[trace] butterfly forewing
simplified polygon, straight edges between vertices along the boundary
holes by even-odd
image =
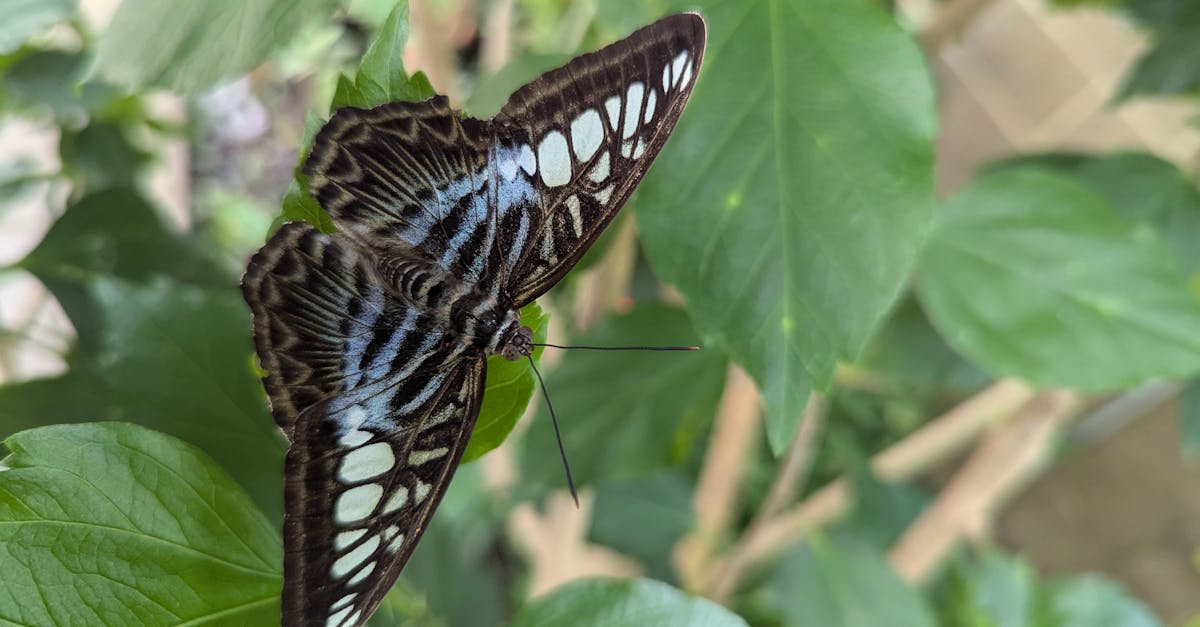
[[[705,24],[697,14],[683,14],[662,19],[601,50],[578,57],[563,67],[546,73],[514,93],[493,121],[496,135],[518,145],[523,139],[536,159],[536,174],[529,177],[539,196],[538,228],[530,232],[507,289],[517,307],[528,303],[558,282],[599,236],[625,202],[667,140],[689,97],[701,65],[705,41]]]
[[[395,102],[371,109],[340,108],[318,134],[304,167],[312,192],[341,232],[327,236],[306,225],[285,225],[252,259],[242,286],[253,311],[255,338],[275,419],[292,441],[287,457],[283,624],[356,626],[365,622],[399,574],[448,485],[476,421],[484,385],[486,352],[500,352],[499,336],[474,334],[544,293],[572,267],[619,210],[668,138],[694,85],[703,53],[705,32],[700,16],[689,14],[665,18],[600,51],[583,56],[519,89],[492,121],[464,118],[440,96],[421,103]]]

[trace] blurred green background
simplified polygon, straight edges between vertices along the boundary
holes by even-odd
[[[699,354],[545,352],[542,360],[584,506],[569,505],[553,436],[526,371],[490,375],[488,403],[471,447],[482,457],[462,467],[418,550],[372,625],[676,624],[982,626],[1200,625],[1200,194],[1199,190],[1200,5],[1191,0],[907,0],[728,0],[627,2],[546,0],[0,0],[0,435],[9,436],[0,489],[0,620],[15,624],[278,624],[283,440],[269,418],[237,284],[246,259],[282,220],[327,221],[294,173],[308,142],[332,108],[444,94],[470,115],[488,117],[525,81],[673,11],[699,10],[709,22],[709,45],[699,85],[674,135],[627,208],[575,271],[542,300],[552,340],[611,345],[700,343]]]

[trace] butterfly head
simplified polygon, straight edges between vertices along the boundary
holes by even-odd
[[[519,318],[515,326],[505,338],[500,350],[500,354],[508,361],[514,361],[530,355],[532,351],[532,346],[533,332],[528,326],[519,325]]]

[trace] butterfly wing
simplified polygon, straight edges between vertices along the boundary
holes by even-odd
[[[534,172],[499,165],[499,172],[526,178],[536,191],[533,226],[519,244],[506,241],[501,248],[518,245],[522,252],[508,275],[507,291],[516,308],[528,303],[557,283],[601,234],[636,187],[673,130],[692,91],[704,53],[706,25],[698,14],[681,14],[664,18],[601,50],[575,58],[565,66],[546,73],[513,94],[494,120],[495,143],[515,155],[533,157]],[[519,232],[514,227],[500,232]]]
[[[312,193],[337,226],[383,262],[395,257],[419,258],[443,268],[460,281],[479,282],[484,271],[485,251],[491,243],[488,215],[486,146],[489,132],[487,123],[457,115],[443,95],[421,102],[393,102],[370,109],[344,108],[337,110],[316,137],[304,167]]]
[[[295,440],[287,455],[283,624],[354,626],[365,622],[397,579],[440,501],[461,458],[478,413],[484,387],[486,361],[481,357],[464,360],[445,370],[357,390],[322,402],[306,410],[296,423]]]

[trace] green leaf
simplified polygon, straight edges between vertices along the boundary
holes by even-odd
[[[403,50],[408,38],[408,5],[406,0],[397,4],[375,36],[364,55],[355,78],[355,85],[371,104],[380,104],[393,101],[417,101],[427,99],[435,94],[422,73],[409,78],[402,63]]]
[[[1185,376],[1200,371],[1200,302],[1186,287],[1168,252],[1149,227],[1135,227],[1117,217],[1109,203],[1075,181],[1032,168],[987,174],[951,198],[942,210],[942,221],[925,250],[918,286],[922,304],[941,333],[955,348],[994,374],[1019,377],[1038,385],[1110,390],[1135,384],[1150,378]]]
[[[1127,75],[1124,83],[1118,91],[1117,101],[1121,101],[1140,96],[1194,96],[1200,94],[1200,22],[1171,28],[1158,36],[1152,47],[1140,57]]]
[[[106,404],[99,382],[81,369],[73,369],[57,377],[31,380],[0,385],[0,434],[10,434],[22,430],[57,423],[93,421],[101,416],[102,409]]]
[[[588,541],[609,547],[625,555],[638,559],[646,570],[646,575],[669,582],[674,576],[671,554],[676,543],[694,528],[694,518],[692,506],[693,486],[684,473],[670,470],[662,470],[634,479],[603,483],[594,486],[595,499]]]
[[[712,419],[723,387],[726,363],[718,351],[703,349],[697,352],[620,351],[616,352],[568,351],[559,365],[546,376],[546,386],[555,407],[577,485],[626,478],[641,478],[650,470],[681,463],[700,444]],[[656,345],[688,345],[695,340],[683,311],[659,304],[640,305],[628,315],[609,318],[572,343],[601,346]],[[547,410],[540,406],[536,421],[522,440],[522,475],[526,485],[535,490],[561,483],[562,469]]]
[[[944,584],[939,606],[943,615],[943,623],[950,625],[973,625],[1001,627],[1030,627],[1041,624],[1037,619],[1037,606],[1038,584],[1036,576],[1029,564],[1019,558],[1012,558],[996,552],[987,552],[976,559],[957,565],[949,574]]]
[[[485,393],[478,420],[462,458],[463,463],[471,461],[496,448],[506,439],[527,407],[536,387],[535,376],[527,360],[509,362],[499,355],[493,355],[488,358]],[[534,331],[534,342],[545,342],[549,316],[534,302],[521,309],[521,322]],[[534,349],[534,359],[539,361],[543,348]]]
[[[708,51],[696,91],[670,143],[642,186],[636,210],[646,252],[659,275],[678,286],[706,346],[723,348],[754,377],[766,401],[769,440],[779,453],[795,431],[811,387],[828,388],[836,361],[855,359],[901,291],[932,218],[935,111],[931,81],[919,47],[877,3],[864,0],[750,0],[746,2],[701,2],[710,30]]]
[[[159,0],[124,0],[97,44],[97,53],[86,80],[98,79],[132,88],[164,87],[186,94],[196,94],[223,80],[245,73],[265,61],[272,50],[288,42],[306,20],[328,20],[337,4],[332,0],[210,0],[203,2],[163,2]]]
[[[18,53],[18,57],[0,78],[0,97],[11,99],[13,104],[35,110],[48,109],[62,126],[73,128],[80,126],[90,113],[95,117],[103,117],[120,107],[119,103],[132,101],[132,97],[123,96],[114,86],[98,83],[78,85],[86,59],[85,53],[54,50],[31,50]]]
[[[1180,397],[1180,427],[1182,444],[1182,449],[1185,455],[1191,458],[1200,457],[1200,379],[1192,379],[1186,383]]]
[[[308,185],[303,186],[298,182],[304,178],[300,175],[290,183],[283,200],[281,217],[283,222],[298,221],[307,221],[323,233],[332,233],[337,231],[328,214],[306,190]]]
[[[12,624],[37,625],[96,624],[268,624],[279,621],[282,552],[279,535],[238,486],[201,451],[178,440],[129,424],[95,423],[47,427],[18,433],[4,442],[12,454],[3,460],[0,475],[0,566],[6,584],[0,590],[0,620]]]
[[[901,580],[891,568],[882,552],[864,543],[844,541],[830,542],[821,540],[784,554],[758,595],[760,602],[774,610],[783,624],[829,627],[873,627],[879,625],[903,625],[907,627],[933,626],[933,620],[920,595]]]
[[[87,281],[97,276],[111,276],[142,281],[154,275],[165,275],[193,284],[211,286],[232,285],[233,275],[202,240],[187,237],[167,229],[160,217],[144,198],[129,189],[113,189],[88,195],[70,205],[21,265],[40,279],[60,302],[76,329],[80,345],[87,354],[96,349],[102,314],[87,288]]]
[[[1121,217],[1132,222],[1146,224],[1155,228],[1162,240],[1170,246],[1180,269],[1190,275],[1200,272],[1200,246],[1195,245],[1196,233],[1200,233],[1200,192],[1189,176],[1172,163],[1146,153],[1121,153],[1107,156],[1060,154],[1037,155],[1017,159],[1000,164],[999,169],[1035,165],[1073,176],[1105,198]]]
[[[121,124],[113,122],[94,122],[78,131],[63,128],[60,140],[60,151],[65,171],[77,178],[84,191],[96,192],[112,188],[135,188],[144,169],[151,159],[151,155],[131,142],[128,130]]]
[[[3,9],[3,20],[0,20],[0,54],[7,54],[16,50],[31,37],[44,31],[57,22],[63,21],[74,13],[77,0],[8,0]]]
[[[1056,627],[1161,627],[1160,623],[1146,607],[1131,597],[1117,584],[1100,576],[1086,575],[1062,580],[1051,586],[1046,604]]]
[[[728,627],[746,625],[745,621],[728,610],[708,600],[692,597],[664,583],[648,579],[617,580],[596,578],[576,581],[557,588],[547,595],[533,601],[520,610],[510,625],[514,627],[642,627],[647,626]]]
[[[204,449],[247,490],[273,521],[281,512],[284,441],[268,415],[262,388],[251,366],[250,314],[233,288],[203,289],[159,278],[142,285],[115,279],[97,279],[89,286],[105,318],[98,361],[109,400],[108,415],[115,419],[135,421],[181,438]]]

